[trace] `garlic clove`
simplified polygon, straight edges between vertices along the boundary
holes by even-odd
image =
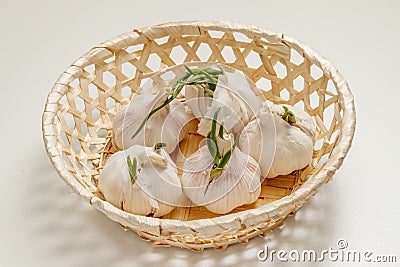
[[[205,116],[207,112],[208,107],[211,106],[212,100],[212,98],[206,94],[204,90],[210,87],[207,86],[209,85],[189,85],[185,86],[185,101],[187,105],[193,113],[196,118],[201,118]]]
[[[169,153],[172,153],[175,148],[181,140],[187,136],[189,132],[189,123],[191,119],[185,107],[185,104],[176,99],[174,99],[169,105],[169,112],[165,119],[160,128],[162,129],[161,136],[161,142],[167,143],[167,147],[163,148]]]

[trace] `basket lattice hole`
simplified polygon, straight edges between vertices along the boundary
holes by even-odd
[[[314,146],[313,150],[319,152],[317,151],[321,150],[322,147],[324,142],[323,139],[320,139],[316,140],[316,141],[314,145]]]
[[[135,52],[142,51],[144,46],[144,44],[136,44],[138,45],[133,45],[126,48],[125,51],[129,53],[133,53]]]
[[[115,101],[113,98],[110,97],[106,99],[106,106],[108,110],[109,110],[115,107],[116,102]]]
[[[111,73],[107,71],[108,72],[103,73],[103,80],[104,84],[105,84],[110,88],[114,87],[116,83],[116,77]]]
[[[328,154],[326,154],[322,155],[322,156],[318,158],[318,157],[316,158],[318,161],[316,165],[317,165],[317,168],[321,168],[326,162],[327,161],[329,156]]]
[[[69,113],[66,113],[62,116],[64,116],[65,121],[67,125],[70,129],[74,129],[75,127],[75,121],[73,115]]]
[[[310,72],[311,76],[314,80],[316,80],[322,77],[323,73],[321,69],[317,66],[316,65],[312,65],[310,68]]]
[[[236,58],[232,49],[233,48],[229,46],[225,46],[222,50],[221,53],[223,57],[227,63],[232,63],[236,61]]]
[[[81,161],[80,163],[78,159],[77,161],[76,157],[74,161],[76,166],[82,171],[84,170],[84,167],[81,163]],[[82,175],[81,173],[80,175]]]
[[[65,162],[69,165],[72,165],[72,163],[69,158],[67,154],[64,152],[62,152],[62,157]]]
[[[192,48],[192,50],[195,54],[197,49],[193,49],[193,48],[195,41],[191,41],[187,43],[190,48]]]
[[[108,64],[109,63],[115,62],[115,58],[116,57],[112,56],[108,58],[103,61]]]
[[[84,136],[86,136],[88,132],[88,127],[86,122],[82,122],[79,126],[78,131],[80,133]]]
[[[127,63],[122,64],[121,69],[122,67],[122,72],[128,79],[132,79],[135,76],[136,72],[136,67],[129,62],[125,62]]]
[[[294,88],[298,91],[302,91],[304,88],[304,80],[303,76],[300,75],[293,80],[293,84]]]
[[[257,88],[261,89],[262,90],[267,91],[272,89],[272,85],[270,80],[263,77],[261,77],[256,83]]]
[[[196,52],[197,56],[203,61],[208,61],[208,60],[211,56],[212,55],[212,51],[208,44],[202,43],[199,46],[199,47]]]
[[[94,154],[98,153],[99,151],[97,147],[95,145],[91,144],[89,147],[90,152]]]
[[[296,50],[292,49],[290,50],[291,52],[290,57],[290,61],[295,64],[298,65],[302,64],[304,61],[304,57],[299,54]]]
[[[153,40],[159,45],[164,44],[168,42],[169,38],[169,36],[166,36],[159,38]]]
[[[66,95],[63,95],[59,101],[57,102],[63,106],[66,105],[67,101]]]
[[[218,31],[209,30],[208,33],[212,38],[222,38],[224,34],[224,32]]]
[[[161,63],[161,58],[156,54],[150,54],[148,59],[146,63],[146,66],[152,70],[152,71],[156,71],[160,69]]]
[[[317,91],[314,91],[309,97],[310,105],[311,109],[314,109],[318,107],[319,105],[319,97]]]
[[[78,88],[79,86],[79,80],[77,79],[75,79],[69,83],[69,86],[73,88]]]
[[[103,138],[107,137],[108,133],[108,131],[106,129],[102,128],[98,130],[97,131],[96,133],[99,138]]]
[[[132,94],[132,89],[130,87],[126,86],[125,85],[122,89],[121,87],[121,95],[125,98],[129,98]]]
[[[93,100],[98,98],[99,94],[98,95],[98,90],[97,86],[93,85],[95,84],[90,83],[88,86],[88,93],[89,95]]]
[[[333,101],[334,102],[336,101],[336,97],[338,96],[334,95],[332,95],[329,91],[328,93],[325,89],[325,102],[326,104],[324,105],[329,105],[327,104],[328,102],[330,106],[331,104],[332,106]],[[330,101],[331,103],[329,103]]]
[[[72,149],[75,154],[79,154],[81,151],[81,145],[78,139],[74,138],[72,139],[72,143],[71,145]]]
[[[95,66],[92,64],[87,66],[84,68],[85,71],[89,73],[93,73],[95,70]]]
[[[289,101],[290,97],[290,92],[285,88],[282,90],[281,90],[280,94],[280,98],[285,101]]]
[[[337,141],[338,136],[339,132],[338,130],[337,130],[333,132],[330,137],[329,140],[330,143],[333,144]]]
[[[331,124],[335,124],[334,117],[334,105],[330,105],[329,107],[326,107],[323,113],[323,120],[325,124],[325,125],[332,126],[334,126]]]
[[[176,46],[171,50],[170,57],[176,64],[180,64],[184,62],[188,54],[187,53],[182,47],[183,46]]]
[[[337,96],[337,90],[332,80],[328,80],[327,86],[326,90],[328,95],[335,96]]]
[[[93,120],[96,121],[100,119],[100,110],[96,109],[93,109],[91,113],[92,117]]]
[[[253,51],[249,51],[251,52],[246,56],[245,61],[248,66],[248,67],[256,69],[260,67],[262,64],[262,62],[259,54]]]
[[[92,161],[91,160],[87,161],[87,162],[86,166],[92,170],[95,170],[95,166],[94,168]],[[93,179],[91,182],[93,183]]]
[[[84,101],[82,98],[78,97],[76,97],[74,101],[75,103],[75,107],[78,111],[83,112],[85,110],[85,106]]]
[[[238,32],[234,32],[233,35],[236,41],[250,43],[252,40],[244,34]]]
[[[59,138],[60,136],[62,143],[65,145],[63,146],[69,147],[70,145],[69,141],[65,132],[60,132],[59,134]]]
[[[273,68],[274,68],[275,72],[276,72],[276,76],[281,79],[285,78],[287,74],[286,66],[279,61],[278,61]]]

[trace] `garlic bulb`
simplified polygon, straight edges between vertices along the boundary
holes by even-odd
[[[114,154],[109,158],[100,174],[98,182],[98,186],[107,201],[111,203],[115,206],[128,212],[139,215],[146,215],[158,217],[166,214],[173,210],[176,206],[181,205],[184,198],[176,167],[166,151],[159,149],[135,145],[124,151],[120,151]]]
[[[211,130],[208,135],[207,143],[185,160],[183,167],[182,179],[183,191],[186,196],[196,205],[204,206],[209,210],[215,213],[223,214],[231,211],[236,207],[254,202],[258,197],[261,191],[260,174],[259,166],[255,159],[236,148],[236,141],[232,146],[233,134],[223,134],[221,125],[218,137],[216,135],[216,120],[218,115],[219,109],[214,114]]]
[[[222,214],[230,212],[236,207],[254,202],[259,196],[261,191],[260,176],[260,172],[258,164],[253,158],[242,152],[238,149],[235,149],[226,168],[219,176],[214,178],[210,181],[210,175],[213,165],[213,160],[208,150],[207,146],[203,146],[188,158],[184,164],[182,177],[183,193],[194,203],[200,206],[204,206],[212,212]]]
[[[316,135],[316,130],[314,122],[310,115],[303,110],[293,106],[289,105],[275,105],[270,103],[272,102],[269,102],[270,108],[271,106],[271,111],[276,114],[284,114],[285,112],[285,107],[294,114],[295,120],[295,124],[294,122],[293,126],[297,127],[314,141],[315,141]]]
[[[224,73],[225,66],[215,65],[208,68],[202,69],[192,69],[186,66],[186,74],[191,76],[186,80],[184,84],[185,92],[185,102],[189,108],[192,112],[195,118],[199,119],[205,116],[207,112],[207,109],[211,106],[214,92],[216,88],[219,79]]]
[[[143,129],[132,139],[133,134],[137,131],[144,120],[151,110],[163,104],[166,100],[170,93],[168,89],[164,89],[155,94],[148,92],[143,92],[134,96],[130,104],[127,108],[123,109],[117,113],[113,120],[114,137],[116,145],[121,149],[125,149],[133,145],[138,145],[151,146],[158,142],[167,143],[166,151],[170,154],[187,133],[188,129],[186,126],[189,120],[185,107],[179,100],[175,99],[152,116],[147,122]]]
[[[218,82],[214,91],[211,104],[207,109],[205,117],[201,118],[199,125],[198,133],[204,136],[206,136],[210,128],[212,116],[218,108],[221,108],[220,116],[225,122],[224,128],[228,131],[236,135],[240,133],[244,127],[254,116],[257,110],[261,107],[264,100],[262,93],[258,89],[251,85],[243,74],[238,71],[230,72],[226,69],[223,74],[218,76]]]
[[[238,147],[245,153],[247,153],[258,161],[260,165],[262,177],[272,178],[281,175],[288,174],[296,170],[306,167],[311,161],[313,153],[313,147],[315,136],[315,128],[313,120],[307,113],[292,106],[286,105],[273,105],[270,109],[267,102],[264,102],[263,107],[257,112],[257,116],[244,129],[239,140]]]

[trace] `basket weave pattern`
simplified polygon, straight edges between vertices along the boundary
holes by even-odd
[[[355,127],[355,114],[353,98],[347,83],[332,64],[313,50],[291,37],[252,26],[223,22],[183,22],[166,24],[139,29],[120,35],[93,48],[70,66],[58,79],[48,97],[43,117],[43,133],[48,155],[61,176],[81,197],[110,218],[127,228],[136,231],[142,238],[154,241],[154,245],[173,245],[198,251],[210,247],[222,249],[233,243],[244,242],[281,224],[288,215],[295,212],[315,194],[319,186],[328,181],[340,166],[350,147]],[[312,163],[309,167],[290,176],[277,178],[284,184],[289,182],[285,191],[279,196],[227,215],[216,217],[202,214],[206,219],[192,220],[198,217],[182,217],[183,211],[160,219],[129,214],[111,205],[97,193],[96,179],[104,163],[104,156],[113,152],[111,120],[115,113],[130,102],[136,90],[161,69],[192,61],[220,62],[242,71],[262,90],[266,98],[274,102],[300,106],[314,118],[317,129],[317,138]]]

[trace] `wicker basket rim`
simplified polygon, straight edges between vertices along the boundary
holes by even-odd
[[[58,78],[48,96],[42,118],[42,125],[43,137],[48,155],[60,176],[86,201],[90,203],[97,209],[108,215],[117,216],[132,223],[149,225],[150,227],[162,224],[174,224],[180,227],[192,229],[206,221],[208,225],[214,225],[229,224],[234,221],[244,222],[252,216],[262,216],[278,220],[297,210],[311,197],[315,194],[318,187],[329,179],[341,165],[350,148],[354,134],[356,122],[354,100],[348,84],[333,64],[314,50],[292,37],[255,26],[232,22],[210,21],[188,21],[162,24],[141,28],[122,34],[110,39],[91,49],[77,60]],[[248,35],[254,35],[266,38],[271,43],[284,43],[301,54],[305,55],[315,64],[321,68],[324,74],[332,79],[338,90],[338,100],[343,108],[342,133],[338,142],[324,166],[307,180],[301,187],[290,195],[266,205],[253,209],[209,219],[203,219],[188,221],[184,221],[146,217],[125,212],[104,201],[85,188],[75,180],[72,174],[67,171],[57,147],[56,131],[52,125],[57,111],[57,103],[66,92],[68,83],[81,75],[82,69],[89,65],[111,56],[113,52],[133,45],[140,44],[147,39],[161,38],[167,34],[198,34],[203,30],[227,31],[232,30]],[[173,241],[163,240],[168,244]],[[210,247],[205,245],[199,245],[199,247]]]

